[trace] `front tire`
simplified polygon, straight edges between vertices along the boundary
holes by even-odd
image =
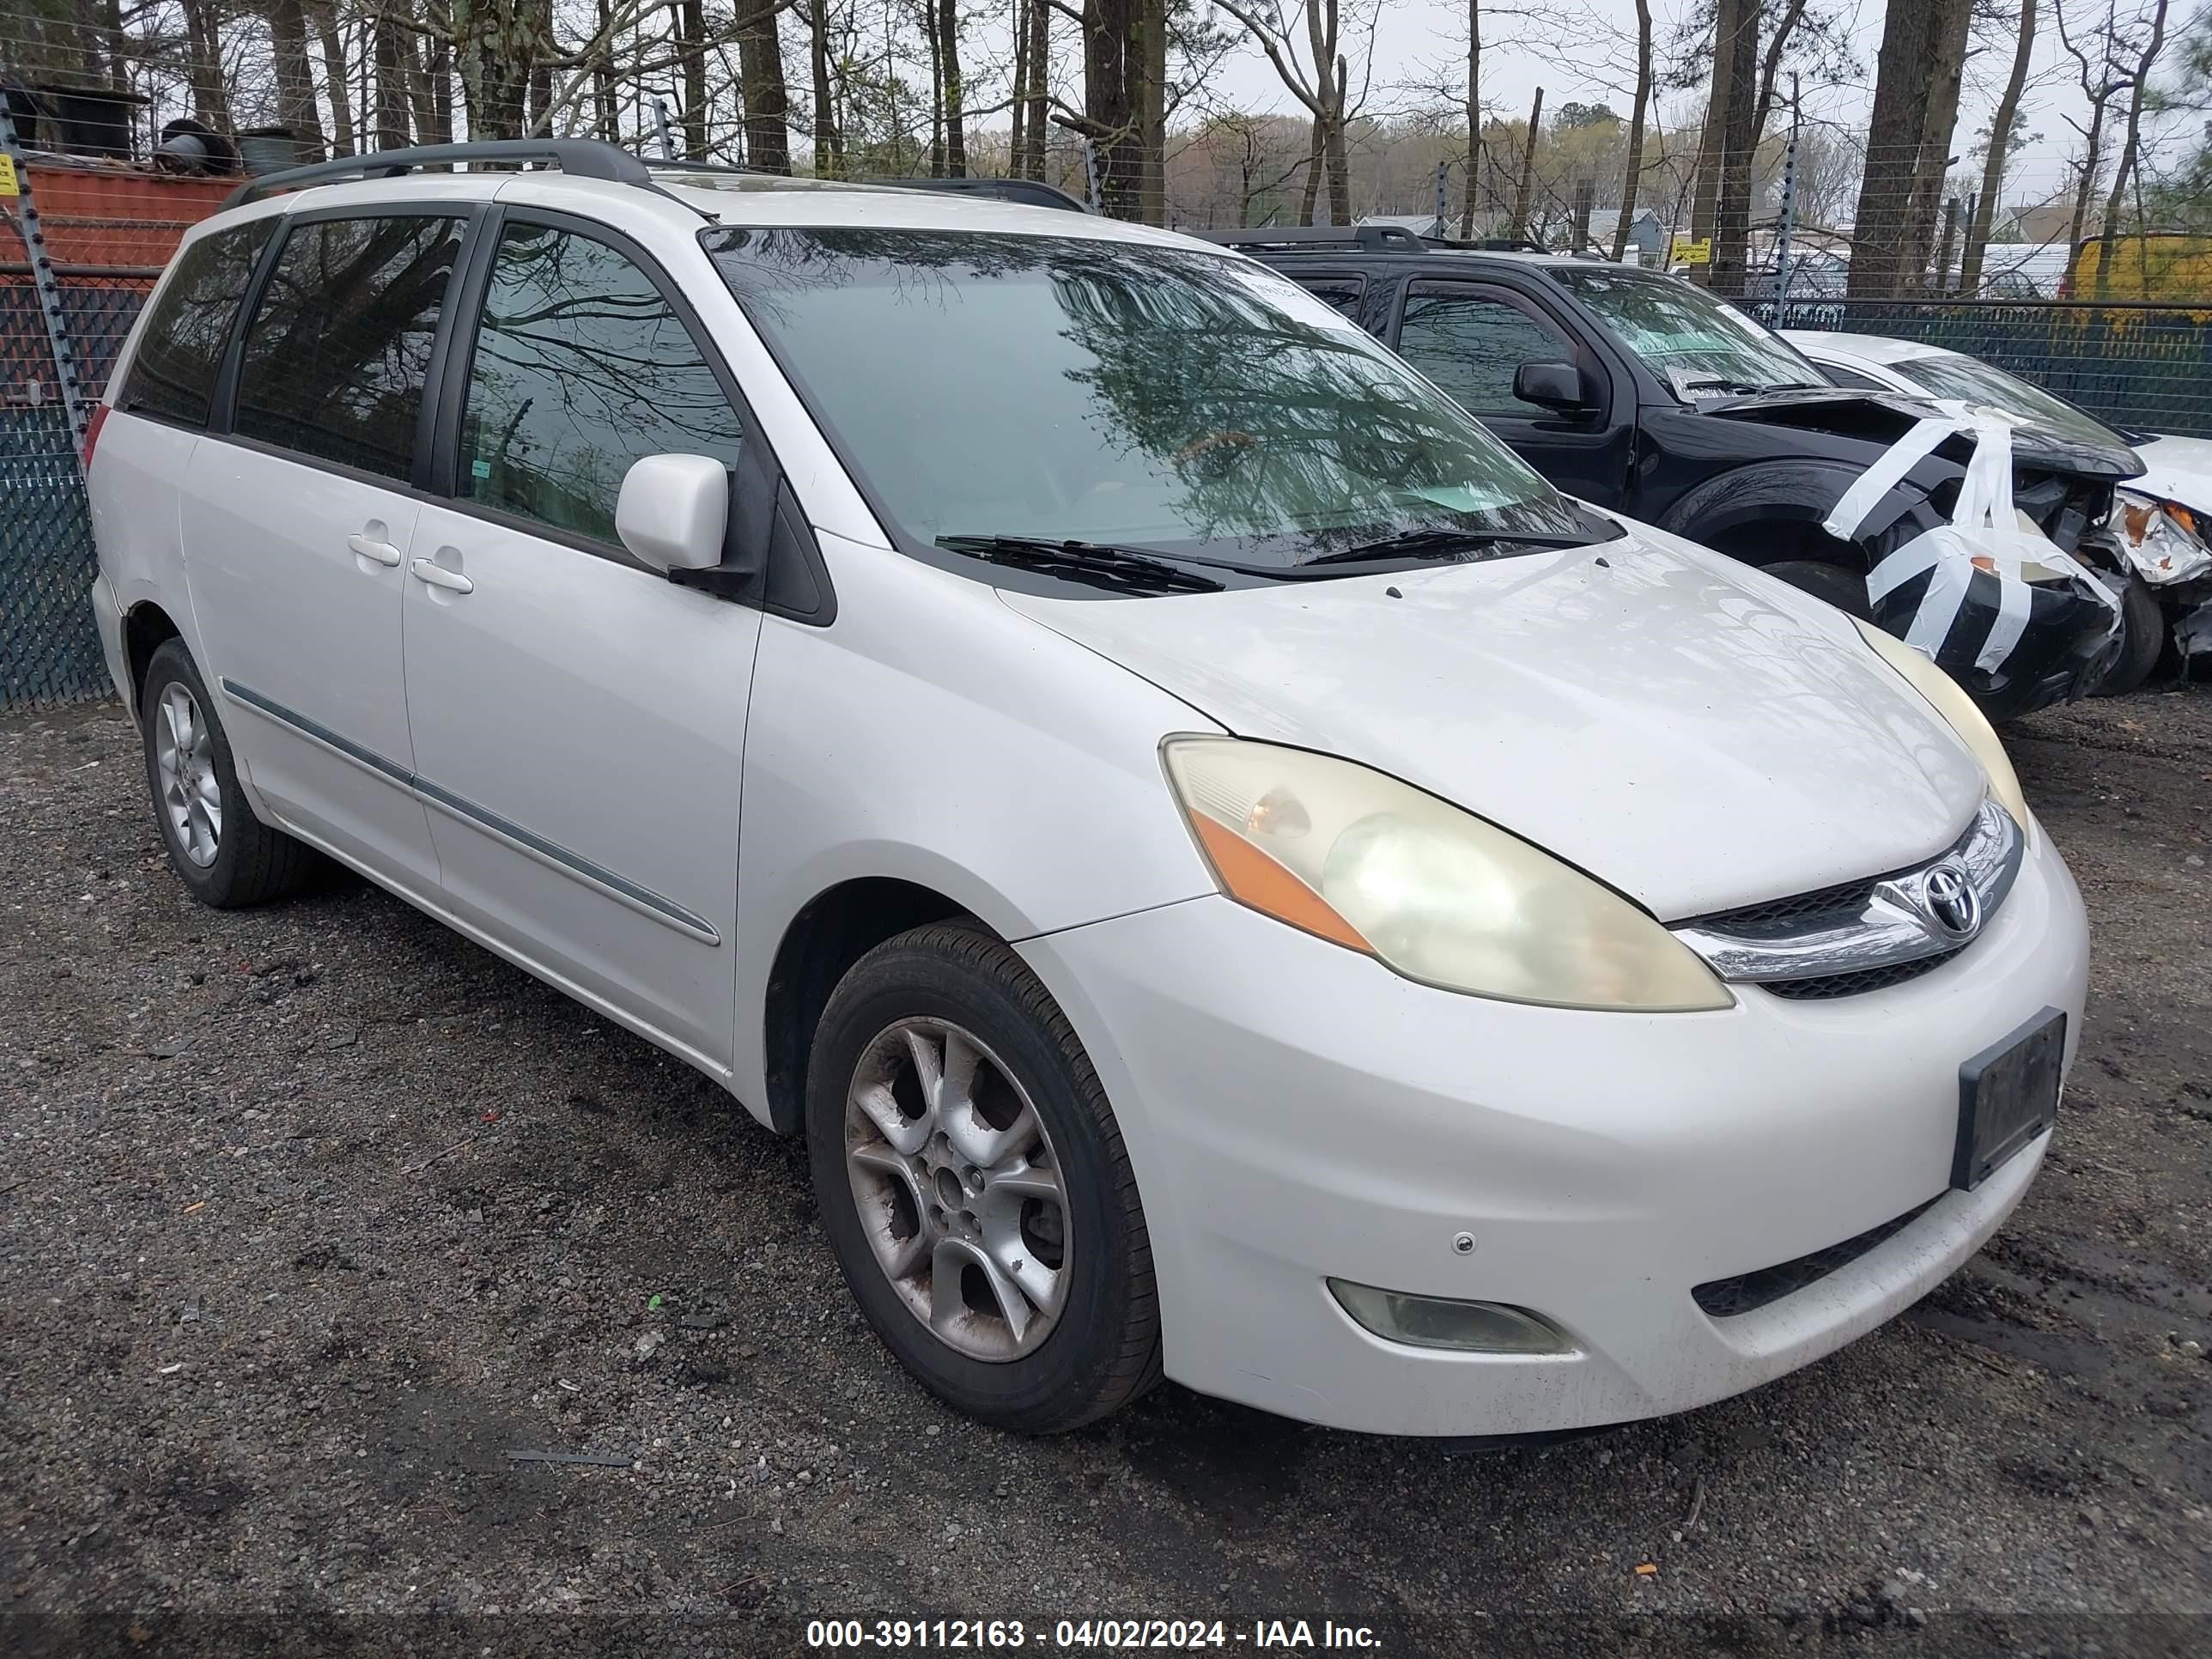
[[[1116,1121],[1087,1055],[1045,988],[1012,949],[975,926],[948,922],[914,929],[870,951],[836,988],[815,1035],[807,1079],[806,1130],[817,1202],[845,1278],[868,1322],[900,1363],[937,1396],[980,1421],[1022,1433],[1061,1432],[1108,1414],[1146,1392],[1161,1376],[1157,1295],[1143,1208]]]
[[[183,641],[172,638],[155,651],[141,689],[140,708],[148,781],[163,844],[174,873],[198,900],[216,908],[245,908],[288,896],[309,884],[325,866],[319,854],[256,819],[238,781],[230,744],[207,689]]]
[[[2149,677],[2160,659],[2166,642],[2167,630],[2162,606],[2155,591],[2138,577],[2129,575],[2118,594],[2121,617],[2121,642],[2117,656],[2090,691],[2095,696],[2118,696],[2136,690]]]

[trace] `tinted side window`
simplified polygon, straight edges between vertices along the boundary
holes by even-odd
[[[437,321],[460,242],[461,222],[448,216],[410,216],[313,222],[294,226],[246,333],[234,426],[238,434],[402,481],[412,472],[416,428]]]
[[[733,464],[741,436],[736,414],[690,332],[642,270],[607,244],[568,231],[517,223],[504,230],[489,280],[466,393],[456,489],[462,497],[552,526],[613,543],[616,505],[625,473],[635,460],[659,452],[702,454]]]
[[[242,301],[254,264],[278,220],[266,218],[210,234],[185,249],[148,324],[115,406],[204,428],[209,416],[216,383],[234,316]]]
[[[1298,279],[1302,287],[1348,318],[1357,322],[1364,280],[1356,277],[1312,277]]]
[[[1504,299],[1444,285],[1416,283],[1405,303],[1397,350],[1470,412],[1541,416],[1551,412],[1515,398],[1512,389],[1516,371],[1524,362],[1575,362],[1577,354],[1565,337]]]

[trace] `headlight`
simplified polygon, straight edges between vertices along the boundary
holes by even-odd
[[[1935,708],[1967,745],[1985,772],[1992,794],[2025,832],[2029,823],[2027,803],[2016,774],[1992,726],[1964,690],[1946,672],[1916,649],[1871,623],[1853,617],[1854,624],[1870,646]]]
[[[1467,994],[1548,1006],[1664,1012],[1724,1009],[1733,1000],[1700,959],[1648,915],[1609,889],[1521,839],[1401,781],[1354,763],[1287,747],[1227,738],[1172,738],[1164,746],[1167,769],[1190,823],[1225,893],[1252,908],[1378,960],[1409,979]]]
[[[2181,505],[2120,489],[2115,491],[2114,508],[2106,523],[2119,538],[2122,553],[2128,565],[2148,583],[2164,585],[2191,580],[2212,569],[2212,544],[2206,541],[2207,521]]]

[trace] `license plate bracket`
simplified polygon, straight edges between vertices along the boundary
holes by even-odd
[[[2016,1030],[1965,1063],[1960,1072],[1960,1115],[1951,1183],[1954,1188],[1970,1191],[2052,1125],[2058,1108],[2067,1020],[2063,1010],[2046,1008]]]

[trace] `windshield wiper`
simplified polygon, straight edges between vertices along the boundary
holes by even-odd
[[[1709,378],[1680,382],[1676,389],[1684,392],[1716,391],[1733,395],[1756,395],[1763,393],[1805,390],[1828,390],[1833,388],[1805,382],[1759,383],[1719,378]]]
[[[993,534],[957,534],[937,537],[936,546],[995,563],[1057,575],[1135,593],[1221,592],[1225,584],[1178,565],[1121,547],[1079,540]]]
[[[1505,544],[1559,549],[1592,545],[1605,538],[1583,535],[1512,531],[1480,532],[1431,529],[1407,532],[1318,556],[1301,562],[1301,567],[1400,558],[1453,558],[1468,551]]]

